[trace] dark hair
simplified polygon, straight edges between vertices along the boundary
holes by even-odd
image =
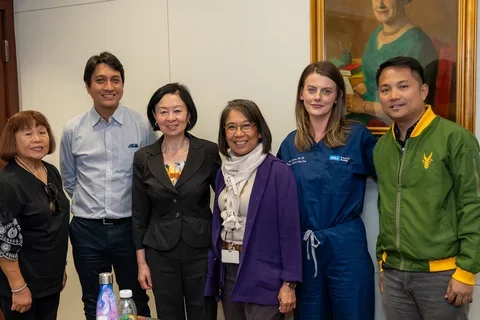
[[[256,126],[261,136],[261,141],[263,144],[263,153],[266,154],[271,150],[272,138],[271,132],[258,106],[252,101],[244,99],[236,99],[228,102],[226,106],[221,113],[218,137],[218,145],[220,153],[228,157],[230,156],[228,152],[228,144],[226,140],[226,135],[225,128],[227,117],[232,110],[238,110],[251,122]]]
[[[44,126],[47,130],[49,137],[49,146],[48,155],[54,152],[56,147],[56,143],[50,126],[45,116],[41,112],[30,110],[19,112],[13,115],[7,122],[0,138],[0,158],[5,161],[8,161],[15,158],[17,154],[16,142],[16,138],[15,136],[18,131],[40,126]]]
[[[114,70],[120,72],[121,77],[122,81],[122,85],[124,85],[125,81],[124,69],[123,66],[116,56],[108,52],[102,52],[98,55],[95,55],[89,58],[87,62],[85,67],[83,79],[89,88],[91,85],[91,79],[94,72],[98,64],[105,64]]]
[[[322,139],[325,145],[330,148],[334,148],[345,145],[345,142],[350,131],[347,120],[345,119],[346,105],[346,93],[344,80],[338,68],[332,63],[328,61],[318,61],[310,64],[304,69],[298,83],[295,110],[297,132],[295,136],[295,147],[301,152],[312,150],[315,145],[314,136],[313,138],[309,114],[306,109],[304,103],[300,98],[305,85],[306,78],[312,74],[318,74],[328,78],[334,82],[337,88],[337,94],[336,101],[332,108],[331,114],[326,127],[324,136]]]
[[[186,106],[190,117],[186,127],[186,131],[192,130],[197,121],[197,110],[194,102],[188,88],[184,85],[179,83],[170,83],[163,86],[156,91],[151,98],[148,104],[147,109],[147,117],[153,129],[158,132],[159,128],[156,124],[156,121],[154,115],[156,106],[161,99],[167,94],[178,94]]]
[[[376,74],[376,83],[378,87],[380,77],[383,71],[387,68],[392,67],[407,68],[411,70],[413,76],[419,80],[421,85],[425,84],[424,68],[422,66],[419,61],[411,57],[403,56],[398,56],[388,60],[381,64]]]

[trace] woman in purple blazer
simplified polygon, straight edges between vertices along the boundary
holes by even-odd
[[[229,102],[222,112],[219,131],[219,150],[226,158],[217,176],[212,229],[212,249],[209,254],[209,267],[205,290],[205,296],[215,296],[222,302],[226,320],[271,320],[284,319],[286,314],[295,308],[295,285],[302,280],[300,224],[298,201],[294,175],[287,165],[269,153],[272,139],[269,128],[256,104],[252,101],[237,99]]]

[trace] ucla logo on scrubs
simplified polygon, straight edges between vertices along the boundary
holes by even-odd
[[[347,157],[345,157],[337,155],[330,155],[329,157],[329,161],[342,162],[348,163],[349,162],[351,158]]]

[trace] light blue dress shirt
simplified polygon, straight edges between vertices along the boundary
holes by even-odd
[[[60,167],[65,189],[72,199],[71,211],[77,217],[92,219],[110,218],[115,219],[127,217],[131,217],[131,192],[133,157],[135,152],[141,148],[155,142],[157,138],[147,121],[139,113],[120,105],[107,122],[96,112],[95,108],[72,119],[64,125],[60,149]]]

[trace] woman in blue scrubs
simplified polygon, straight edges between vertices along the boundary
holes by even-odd
[[[290,133],[282,143],[277,156],[286,162],[293,170],[296,178],[301,215],[303,266],[303,283],[297,287],[297,306],[295,320],[313,319],[318,320],[330,319],[343,320],[349,319],[374,320],[374,270],[372,261],[368,251],[365,228],[360,216],[362,212],[366,180],[370,176],[375,177],[373,162],[373,150],[377,140],[364,125],[345,120],[345,87],[342,76],[336,67],[328,61],[314,62],[306,67],[299,80],[295,110],[297,130]]]

